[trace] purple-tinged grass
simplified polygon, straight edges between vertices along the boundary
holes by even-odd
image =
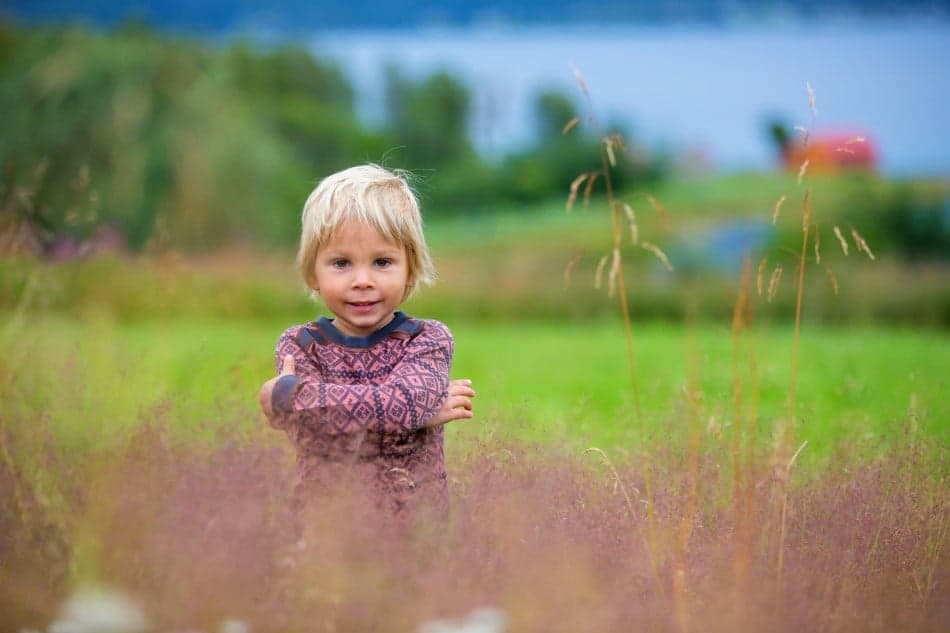
[[[21,505],[5,503],[2,512],[0,629],[42,628],[55,618],[57,607],[75,588],[95,583],[118,588],[138,601],[158,630],[207,629],[228,618],[244,619],[255,631],[412,630],[431,619],[456,618],[484,605],[501,609],[513,630],[734,630],[929,631],[947,627],[950,611],[942,597],[950,580],[950,558],[946,549],[950,511],[945,455],[909,431],[906,444],[871,462],[843,460],[789,481],[781,612],[777,618],[768,473],[746,474],[747,515],[735,510],[729,446],[708,442],[688,450],[655,451],[650,455],[655,541],[649,543],[642,455],[610,459],[611,473],[589,456],[536,445],[469,444],[450,467],[451,515],[444,521],[420,515],[401,524],[375,514],[356,496],[326,495],[301,542],[291,512],[292,459],[282,444],[268,441],[268,429],[251,438],[220,436],[216,441],[187,443],[171,440],[157,411],[155,422],[138,430],[124,445],[96,455],[71,454],[50,447],[43,474],[22,467],[33,459],[21,451],[44,435],[43,424],[8,419],[2,441],[12,459],[1,462],[0,496],[21,499]],[[683,429],[698,443],[697,425],[684,423]],[[742,576],[735,573],[739,550],[745,556]]]

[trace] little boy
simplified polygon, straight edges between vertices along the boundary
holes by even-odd
[[[297,262],[305,283],[334,316],[285,329],[277,342],[275,355],[279,376],[265,382],[260,391],[260,404],[271,425],[287,433],[296,450],[298,469],[297,504],[305,509],[310,496],[334,488],[340,479],[355,479],[375,492],[374,499],[398,514],[422,501],[445,512],[448,502],[443,447],[443,424],[472,417],[471,398],[475,395],[469,380],[448,380],[454,342],[448,329],[438,321],[412,318],[396,309],[421,285],[433,282],[434,270],[423,235],[417,200],[403,177],[373,164],[349,168],[325,178],[310,195],[303,209],[301,238]]]

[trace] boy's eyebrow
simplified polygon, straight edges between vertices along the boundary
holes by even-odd
[[[393,246],[379,249],[371,252],[372,257],[387,256],[401,256],[405,254],[405,250],[401,248]],[[328,249],[323,249],[318,253],[318,257],[350,257],[350,250],[345,248],[340,248]]]

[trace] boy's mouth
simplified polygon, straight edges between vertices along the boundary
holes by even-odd
[[[358,311],[368,311],[374,307],[378,302],[376,301],[361,301],[359,302],[348,302],[348,305],[352,308]]]

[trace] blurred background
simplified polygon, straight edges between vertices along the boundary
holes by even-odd
[[[743,255],[771,256],[769,270],[796,243],[805,186],[797,178],[804,160],[830,271],[816,276],[809,318],[825,321],[895,321],[946,326],[950,321],[946,268],[950,244],[950,130],[943,113],[950,86],[950,3],[926,1],[643,2],[368,2],[348,4],[291,0],[282,3],[13,0],[0,9],[0,97],[2,190],[0,306],[69,310],[88,305],[122,319],[183,314],[253,318],[313,313],[291,265],[302,203],[321,176],[367,160],[414,172],[443,284],[419,298],[417,310],[446,318],[583,318],[615,310],[593,283],[598,261],[612,246],[602,179],[585,182],[569,214],[564,206],[575,177],[600,168],[601,138],[619,134],[625,143],[611,177],[618,197],[635,212],[641,237],[662,247],[674,270],[639,249],[627,258],[636,318],[729,318]],[[859,231],[877,257],[875,264],[841,253],[831,227]],[[765,310],[788,317],[791,294],[779,292]],[[45,282],[27,300],[39,274]]]

